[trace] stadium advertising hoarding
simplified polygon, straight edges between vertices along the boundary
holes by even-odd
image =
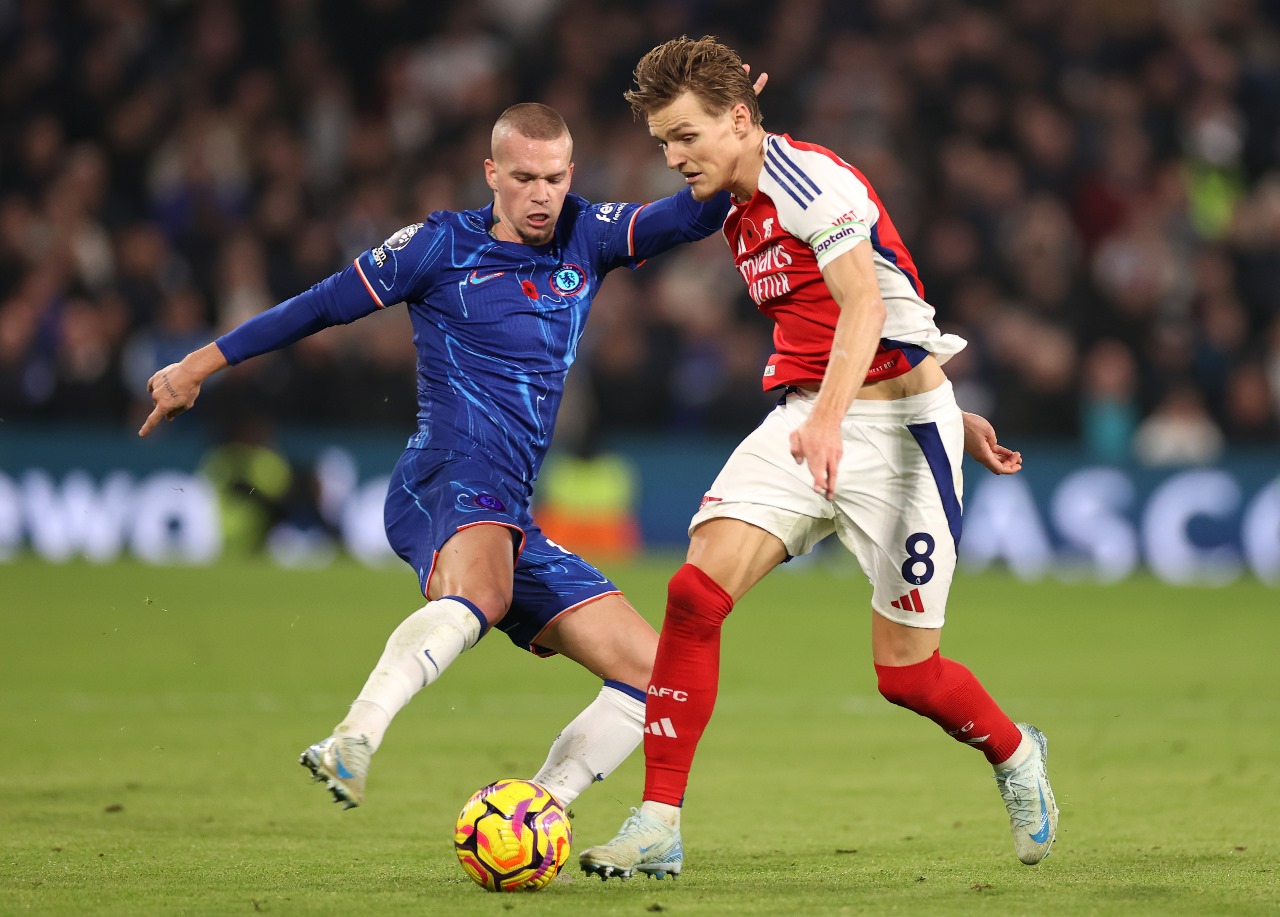
[[[969,571],[1004,568],[1029,581],[1050,577],[1114,582],[1146,569],[1165,582],[1225,584],[1247,575],[1280,585],[1280,467],[1271,455],[1241,455],[1215,467],[1150,469],[1093,464],[1065,449],[1025,449],[1027,468],[1016,476],[998,477],[968,467],[961,563]],[[0,561],[28,551],[56,563],[80,557],[102,563],[127,555],[152,563],[210,563],[224,553],[224,522],[215,488],[199,471],[203,445],[189,440],[176,450],[148,449],[141,458],[125,440],[100,448],[86,448],[81,434],[77,448],[56,448],[44,433],[23,449],[8,430],[0,459]],[[399,446],[352,438],[342,445],[284,436],[282,448],[296,466],[308,468],[316,510],[305,525],[289,518],[275,526],[265,548],[282,563],[323,564],[341,550],[370,565],[394,561],[382,531],[382,504],[387,478],[376,470],[390,467]],[[617,445],[636,471],[639,497],[635,511],[647,547],[678,550],[685,542],[685,525],[726,451],[706,444],[673,446],[667,441],[641,440]],[[590,545],[570,545],[590,557]]]

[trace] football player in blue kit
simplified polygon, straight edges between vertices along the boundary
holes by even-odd
[[[494,626],[516,644],[540,655],[562,654],[604,680],[595,699],[558,735],[542,768],[533,777],[567,806],[585,787],[611,773],[639,743],[657,635],[609,579],[584,559],[549,541],[530,517],[532,487],[552,436],[557,412],[591,305],[606,274],[719,231],[730,208],[727,192],[698,203],[688,189],[650,204],[589,202],[571,193],[572,139],[560,114],[542,104],[526,103],[510,107],[496,122],[484,174],[495,196],[491,205],[462,212],[441,211],[402,229],[334,275],[157,372],[147,384],[155,405],[139,435],[193,407],[205,378],[228,366],[285,346],[326,327],[346,323],[403,302],[409,311],[417,353],[417,427],[392,473],[385,505],[385,527],[391,547],[416,571],[426,603],[400,623],[349,711],[330,736],[303,751],[300,761],[347,809],[363,803],[370,761],[395,714]]]

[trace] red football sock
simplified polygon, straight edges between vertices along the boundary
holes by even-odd
[[[982,751],[990,763],[995,764],[1005,761],[1016,751],[1022,739],[1021,732],[990,696],[969,669],[957,662],[943,657],[936,651],[928,660],[904,667],[875,665],[880,693],[887,699],[932,720],[958,741],[972,745]]]
[[[682,803],[696,746],[712,714],[717,694],[722,623],[733,607],[732,598],[704,572],[690,564],[684,564],[670,580],[667,605],[646,703],[646,729],[644,740],[646,767],[644,799],[677,806]]]

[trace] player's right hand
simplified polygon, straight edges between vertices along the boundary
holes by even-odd
[[[202,380],[196,378],[195,374],[184,369],[182,363],[172,363],[154,374],[147,383],[147,389],[153,400],[154,408],[139,430],[139,436],[145,437],[157,426],[161,419],[172,420],[193,406],[199,394]]]
[[[790,451],[797,464],[807,464],[814,480],[814,491],[828,500],[833,500],[836,492],[836,478],[843,451],[843,443],[840,424],[821,424],[810,417],[790,434]]]

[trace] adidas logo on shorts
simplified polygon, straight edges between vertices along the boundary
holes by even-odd
[[[920,613],[924,612],[923,602],[919,593],[918,589],[912,589],[909,593],[890,603],[892,607],[898,608],[904,610]]]

